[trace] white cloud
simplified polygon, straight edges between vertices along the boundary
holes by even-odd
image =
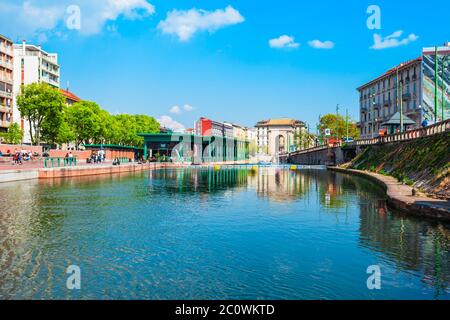
[[[170,110],[170,113],[178,115],[183,113],[184,111],[186,112],[190,112],[194,110],[194,107],[188,104],[185,104],[185,105],[181,107],[177,105],[173,106]]]
[[[282,49],[283,48],[297,48],[301,45],[299,43],[295,42],[295,38],[287,35],[283,35],[279,37],[274,39],[269,40],[269,46],[272,48]]]
[[[164,115],[157,119],[157,120],[163,128],[164,127],[168,128],[176,132],[184,132],[185,130],[185,126],[180,123],[176,121],[169,116]]]
[[[228,6],[224,9],[218,9],[214,11],[199,10],[194,8],[189,10],[174,10],[167,13],[166,19],[161,21],[158,25],[158,27],[164,34],[174,34],[178,37],[180,41],[189,41],[196,32],[204,31],[208,31],[211,33],[219,29],[229,26],[241,23],[245,21],[244,17],[237,10],[230,6]]]
[[[174,106],[170,109],[170,113],[174,114],[178,114],[177,115],[182,113],[182,111],[180,107],[178,106]]]
[[[129,20],[138,20],[149,16],[155,14],[155,7],[146,0],[98,0],[94,1],[88,0],[82,0],[87,4],[81,7],[83,18],[83,23],[80,32],[86,34],[94,34],[100,32],[106,23],[117,20],[118,18],[123,17]]]
[[[331,41],[324,41],[316,40],[313,40],[308,42],[308,44],[312,47],[316,49],[333,49],[335,45],[335,43]]]
[[[183,106],[183,109],[188,112],[190,112],[194,110],[194,107],[190,105],[187,104]]]
[[[418,36],[414,34],[410,34],[408,37],[401,39],[402,34],[403,36],[403,31],[399,30],[388,36],[387,35],[384,39],[380,34],[374,34],[374,44],[369,48],[373,49],[378,50],[397,47],[407,45],[412,42],[416,41],[419,37]]]
[[[36,37],[43,34],[52,35],[58,35],[63,31],[67,33],[69,30],[64,26],[68,17],[67,8],[72,5],[76,5],[80,7],[81,19],[81,28],[79,31],[81,34],[88,35],[99,33],[109,22],[113,22],[121,17],[131,20],[141,19],[155,13],[155,7],[146,0],[35,0],[28,0],[21,2],[14,0],[1,0],[0,7],[0,21],[2,21],[2,33],[5,33],[15,40],[18,37]]]

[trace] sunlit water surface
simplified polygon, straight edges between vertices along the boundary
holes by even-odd
[[[450,299],[450,228],[445,225],[399,215],[387,208],[383,191],[366,179],[324,171],[296,171],[261,168],[257,171],[241,168],[214,170],[192,168],[127,175],[68,180],[40,181],[0,184],[0,298],[5,299],[322,299]],[[71,265],[78,265],[81,271],[81,290],[68,290],[66,269]],[[367,267],[377,265],[381,270],[381,290],[369,290],[367,286]]]

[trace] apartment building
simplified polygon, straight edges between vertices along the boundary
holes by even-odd
[[[243,141],[247,140],[247,131],[249,129],[241,125],[233,123],[225,123],[233,128],[233,138]]]
[[[421,75],[422,57],[403,63],[389,70],[384,74],[377,78],[358,88],[360,95],[360,131],[362,138],[369,138],[378,136],[386,130],[383,125],[402,108],[403,114],[412,120],[419,126],[422,120],[421,113]]]
[[[13,70],[14,66],[14,59],[13,42],[4,36],[0,35],[0,132],[6,132],[11,124],[13,119],[13,102],[14,98],[13,91],[13,80],[14,74]]]
[[[33,83],[45,83],[56,88],[60,88],[60,66],[58,63],[58,55],[54,53],[48,53],[39,46],[28,44],[24,40],[21,44],[14,44],[14,96],[20,93],[21,86]],[[29,124],[25,119],[21,118],[16,103],[14,102],[13,114],[14,116],[14,122],[19,123],[24,132],[24,143],[28,144],[32,142],[29,133]]]
[[[429,123],[449,118],[450,92],[450,74],[448,65],[450,61],[450,43],[442,47],[424,48],[421,57],[401,64],[389,70],[380,76],[358,88],[360,99],[360,128],[361,138],[370,138],[389,133],[386,123],[393,119],[400,119],[400,111],[404,121],[404,130],[420,127],[425,119]],[[399,124],[397,130],[401,130]],[[436,77],[436,70],[439,71]],[[406,127],[406,123],[411,124]]]
[[[212,136],[229,138],[233,138],[233,126],[230,124],[212,120],[202,117],[195,124],[195,133],[200,136]]]

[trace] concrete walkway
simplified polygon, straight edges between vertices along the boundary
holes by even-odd
[[[21,181],[34,179],[38,179],[39,175],[39,171],[36,167],[35,169],[31,169],[11,170],[0,170],[0,183],[7,182]]]
[[[408,214],[436,219],[446,221],[450,221],[450,201],[431,198],[423,195],[419,195],[413,196],[413,188],[398,182],[398,180],[392,177],[370,172],[351,169],[346,169],[335,167],[329,167],[328,169],[333,171],[350,174],[353,174],[366,177],[378,184],[384,188],[388,197],[388,203],[394,208]]]

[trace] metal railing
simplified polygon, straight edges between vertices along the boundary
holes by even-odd
[[[0,90],[0,96],[2,96],[8,98],[13,98],[13,94],[12,92],[8,92],[6,91]]]
[[[68,167],[77,166],[77,159],[76,157],[72,158],[50,157],[46,158],[44,158],[44,167],[47,168],[53,168],[58,167],[56,168],[63,167]]]
[[[450,119],[427,127],[412,130],[401,133],[394,134],[385,136],[381,136],[373,138],[356,140],[352,143],[348,143],[349,146],[359,146],[379,144],[406,141],[442,133],[450,131]]]
[[[342,141],[332,146],[335,148],[345,146],[351,147],[382,144],[398,142],[407,141],[443,133],[450,132],[450,119],[427,127],[412,130],[401,133],[391,134],[393,135],[381,136],[372,138],[355,140],[355,141],[343,144]],[[284,153],[279,155],[279,157],[283,157],[302,154],[319,151],[330,148],[330,145],[322,145],[311,148],[302,150],[295,151],[290,153]]]

